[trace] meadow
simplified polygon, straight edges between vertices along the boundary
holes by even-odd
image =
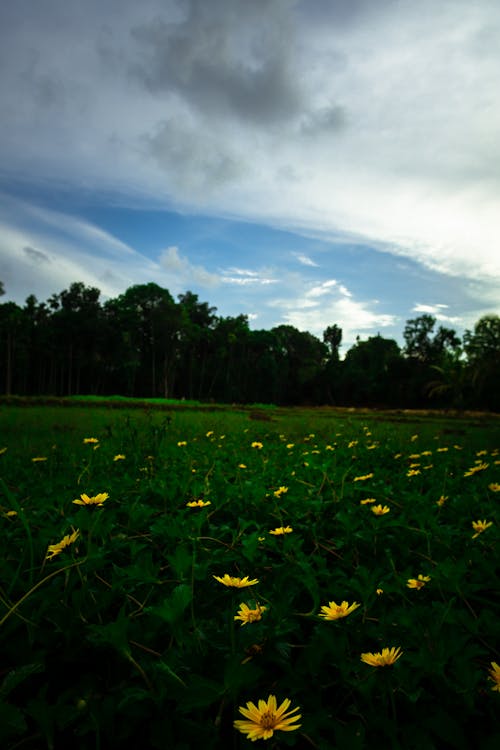
[[[499,747],[500,668],[499,583],[500,418],[494,416],[322,409],[226,408],[147,404],[136,407],[85,405],[0,405],[0,518],[3,548],[0,565],[0,745],[4,750],[142,748],[243,748],[264,740],[269,748],[436,750]]]

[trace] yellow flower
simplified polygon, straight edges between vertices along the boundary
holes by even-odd
[[[413,442],[417,440],[419,436],[418,434],[415,434],[411,436],[410,441]]]
[[[123,454],[118,454],[114,456],[113,461],[118,461],[123,460],[127,457]]]
[[[487,455],[488,453],[488,451],[483,449],[484,450],[477,451],[475,455],[479,457],[482,456]]]
[[[443,506],[448,499],[448,497],[443,495],[436,501],[436,504],[441,507],[442,506]]]
[[[279,496],[288,492],[288,487],[286,486],[281,486],[273,493],[275,497],[279,498]]]
[[[263,444],[261,442],[255,441],[251,443],[251,447],[259,449],[259,450],[263,448]]]
[[[242,469],[246,469],[248,467],[245,464],[241,463],[238,466],[238,468]]]
[[[89,438],[84,438],[83,441],[84,444],[96,444],[100,441],[96,438],[91,437]]]
[[[234,618],[234,620],[241,620],[241,626],[261,620],[262,614],[267,608],[257,603],[254,608],[250,608],[246,603],[241,603],[237,614]]]
[[[469,469],[465,472],[463,476],[466,477],[471,476],[477,473],[477,472],[486,470],[490,464],[482,462],[484,463],[479,463]]]
[[[353,440],[348,443],[348,447],[349,449],[354,447],[358,444],[358,440]]]
[[[390,508],[388,506],[379,504],[370,508],[371,511],[376,515],[383,515],[390,512]]]
[[[294,447],[294,443],[288,443],[286,446],[286,448],[290,450],[291,449]]]
[[[446,452],[448,451],[448,447],[439,447],[438,449],[437,447],[437,452]]]
[[[269,533],[276,536],[292,533],[293,532],[293,528],[289,526],[285,526],[287,527],[278,527],[273,530],[270,530]]]
[[[211,504],[211,501],[203,501],[202,499],[198,499],[198,500],[188,502],[185,506],[193,508],[197,507],[201,508],[207,506]]]
[[[85,493],[80,496],[81,499],[75,499],[72,504],[83,505],[81,506],[95,505],[102,506],[103,504],[109,497],[108,493],[99,493],[98,495],[90,497]]]
[[[370,652],[361,654],[361,660],[368,665],[375,667],[380,667],[394,664],[399,659],[403,652],[401,651],[400,647],[394,647],[390,648],[386,647],[380,652],[372,653]]]
[[[369,504],[376,502],[376,499],[374,498],[367,498],[365,499],[360,501],[361,506],[362,505]]]
[[[491,665],[489,679],[495,683],[491,690],[500,692],[500,666],[495,662],[491,662]]]
[[[267,701],[260,699],[257,706],[252,702],[247,702],[246,707],[239,707],[239,712],[247,719],[234,721],[234,728],[247,735],[248,740],[255,741],[259,739],[270,739],[275,731],[292,731],[297,729],[302,725],[293,723],[301,719],[301,714],[297,714],[298,708],[287,711],[292,702],[286,698],[278,708],[275,695],[269,695]]]
[[[65,535],[61,541],[55,544],[48,546],[47,554],[45,559],[51,559],[62,552],[66,548],[76,541],[79,535],[79,530],[73,530],[73,533],[69,535]]]
[[[38,462],[43,462],[47,461],[47,457],[35,457],[31,459],[33,463]]]
[[[259,583],[258,579],[249,580],[248,575],[243,578],[229,576],[226,572],[223,577],[213,576],[219,582],[228,587],[241,588],[254,585]]]
[[[2,447],[0,450],[0,455],[4,454],[8,449],[7,447]]]
[[[379,595],[383,594],[384,593],[382,588],[377,588],[376,590],[376,594]]]
[[[407,587],[413,589],[420,589],[424,587],[426,583],[432,579],[428,576],[426,576],[419,574],[417,579],[410,578],[407,582]]]
[[[207,432],[206,435],[207,438],[212,436],[214,434],[213,430],[211,430]]]
[[[493,492],[499,492],[500,490],[500,484],[496,483],[492,483],[488,485],[488,489]]]
[[[178,447],[182,447],[187,445],[187,441],[178,441],[177,444]]]
[[[421,473],[419,469],[409,469],[408,473],[407,471],[407,476],[410,477],[418,475]]]
[[[325,450],[333,451],[334,449],[335,448],[331,445],[329,444],[325,446]]]
[[[488,528],[493,525],[493,522],[487,522],[485,518],[484,520],[472,521],[472,527],[476,533],[472,535],[473,540]]]
[[[354,483],[355,482],[360,481],[364,481],[369,479],[373,477],[374,475],[373,473],[369,473],[369,474],[358,476],[353,478]]]
[[[356,602],[350,605],[349,605],[347,601],[342,601],[341,605],[333,601],[329,601],[328,605],[323,605],[318,616],[331,621],[346,617],[348,615],[361,605]]]

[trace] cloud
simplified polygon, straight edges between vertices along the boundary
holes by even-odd
[[[116,296],[135,283],[146,283],[154,277],[160,284],[163,280],[159,266],[109,233],[79,218],[62,212],[55,211],[3,196],[0,206],[0,277],[4,282],[8,297],[21,301],[34,292],[40,298],[44,299],[68,287],[73,282],[78,281],[99,288],[105,297]]]
[[[376,252],[414,260],[427,268],[468,282],[471,293],[494,300],[500,278],[499,139],[500,98],[498,92],[500,5],[494,0],[472,3],[468,0],[402,2],[274,0],[200,0],[88,1],[81,6],[57,0],[42,6],[37,0],[3,4],[0,13],[0,97],[2,102],[1,183],[8,187],[15,178],[26,184],[64,187],[134,205],[165,207],[263,223],[332,241],[329,253],[336,254],[338,236],[359,238]],[[113,279],[112,258],[130,257],[130,273],[120,270],[123,281],[161,272],[162,265],[145,260],[111,236],[90,236],[99,230],[69,218],[66,228],[87,249],[79,255],[62,235],[54,212],[52,226],[60,241],[58,253],[81,277]],[[179,255],[181,268],[166,270],[176,260],[166,252],[163,278],[243,287],[242,274],[208,272]],[[23,244],[56,258],[47,236],[23,230]],[[312,267],[306,254],[297,254],[297,262]],[[107,248],[94,264],[94,248]],[[339,285],[339,302],[350,300]],[[48,228],[50,216],[37,217]],[[273,274],[261,274],[270,285]]]
[[[447,322],[455,324],[463,322],[461,316],[452,316],[446,315],[443,311],[450,307],[446,304],[438,303],[433,305],[417,303],[412,309],[413,312],[432,315],[438,321],[443,322]]]
[[[179,250],[177,246],[170,246],[162,251],[159,258],[159,263],[161,267],[166,273],[168,282],[167,286],[177,289],[180,287],[187,288],[197,287],[210,288],[218,286],[221,280],[219,276],[208,271],[203,267],[199,265],[193,264],[185,257],[180,255]]]
[[[249,3],[230,0],[216,0],[209,4],[196,0],[183,4],[184,16],[176,22],[157,18],[130,30],[138,48],[138,62],[130,67],[137,79],[154,93],[174,93],[191,108],[216,117],[227,116],[260,125],[284,121],[298,114],[301,107],[300,77],[295,75],[294,50],[295,29],[284,3],[255,2]]]
[[[347,348],[355,343],[356,336],[365,334],[372,335],[373,331],[394,326],[396,318],[393,314],[383,313],[377,309],[379,303],[375,301],[355,301],[351,292],[335,280],[331,279],[319,285],[310,285],[306,283],[302,289],[297,289],[295,296],[291,294],[283,298],[276,298],[269,302],[269,306],[280,309],[282,322],[292,325],[301,330],[306,330],[321,338],[323,331],[335,322],[343,330],[343,347]]]
[[[29,259],[33,261],[37,264],[44,263],[50,263],[51,261],[50,257],[45,253],[41,251],[35,249],[29,246],[25,246],[22,250]]]
[[[231,267],[222,271],[221,280],[224,284],[232,284],[244,286],[253,285],[264,285],[275,284],[278,280],[277,278],[273,278],[272,273],[269,269],[263,269],[259,271]]]
[[[318,264],[315,262],[309,257],[304,254],[298,253],[292,253],[293,256],[302,264],[308,266],[314,267],[318,267]]]

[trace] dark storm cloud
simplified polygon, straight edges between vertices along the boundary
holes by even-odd
[[[133,74],[153,92],[175,92],[193,107],[207,113],[236,116],[242,119],[266,124],[290,119],[300,114],[303,106],[300,71],[296,59],[297,35],[289,14],[290,3],[259,0],[250,4],[223,0],[209,3],[197,0],[185,4],[186,15],[178,24],[158,19],[133,30],[132,34],[138,44],[142,58],[133,68]]]

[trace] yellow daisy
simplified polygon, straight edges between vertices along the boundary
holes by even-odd
[[[66,548],[75,542],[79,535],[79,530],[73,530],[73,533],[69,535],[65,535],[61,541],[55,544],[48,546],[47,554],[45,559],[49,560],[58,555]]]
[[[382,649],[382,651],[373,653],[369,652],[361,654],[361,660],[368,665],[375,667],[380,667],[394,664],[399,659],[403,652],[402,652],[400,647],[393,647],[389,648],[387,647]]]
[[[476,533],[471,537],[474,539],[482,533],[488,528],[493,525],[493,522],[487,522],[485,518],[484,520],[472,521],[472,527]]]
[[[369,479],[373,477],[374,475],[373,473],[369,473],[369,474],[358,476],[353,478],[353,482],[362,481],[364,481]]]
[[[412,578],[408,579],[406,586],[411,589],[417,589],[419,590],[423,588],[427,582],[431,580],[430,576],[426,576],[419,574],[417,579]]]
[[[489,679],[495,683],[491,689],[494,691],[500,692],[500,666],[495,662],[491,662],[491,666],[490,670]]]
[[[205,507],[211,504],[211,501],[204,501],[201,499],[197,499],[199,500],[191,501],[185,504],[187,505],[185,506],[193,508],[198,507],[200,508]]]
[[[298,707],[288,711],[291,704],[290,699],[285,699],[278,708],[275,695],[269,695],[267,701],[260,699],[257,706],[252,702],[247,702],[246,707],[239,707],[239,711],[246,719],[234,721],[234,727],[246,735],[249,740],[254,741],[258,739],[268,739],[272,737],[275,731],[292,731],[297,729],[302,725],[293,723],[301,718],[301,714],[297,714]]]
[[[270,534],[276,536],[292,533],[293,532],[293,528],[289,526],[285,526],[287,527],[278,527],[274,529],[269,531]]]
[[[390,508],[388,506],[379,504],[380,505],[373,506],[369,509],[376,515],[382,515],[386,514],[390,512]]]
[[[89,496],[84,493],[80,495],[80,499],[74,499],[73,504],[85,506],[92,505],[102,506],[103,504],[109,497],[108,493],[100,493],[95,496]]]
[[[213,575],[213,578],[228,587],[241,588],[254,585],[259,583],[258,579],[249,580],[248,575],[243,578],[229,576],[226,572],[223,577]]]
[[[267,608],[266,606],[262,606],[257,602],[254,607],[250,607],[245,603],[241,603],[237,615],[233,617],[235,621],[240,620],[242,626],[248,623],[252,623],[261,620],[262,614]]]
[[[328,605],[323,605],[318,616],[331,621],[346,617],[348,615],[361,605],[356,602],[350,605],[349,605],[347,601],[342,601],[341,605],[333,601],[329,601]]]

